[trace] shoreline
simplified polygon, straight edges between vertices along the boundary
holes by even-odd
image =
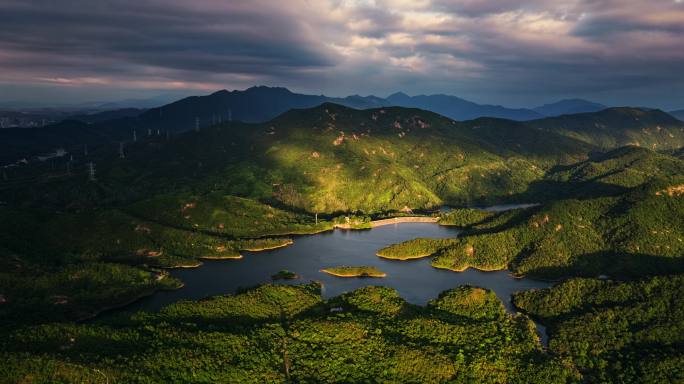
[[[377,227],[401,223],[438,223],[440,217],[418,216],[409,216],[405,217],[397,217],[372,221],[370,223],[372,228]]]
[[[240,249],[240,251],[253,252],[257,252],[276,249],[286,247],[295,243],[294,242],[291,238],[290,240],[280,244],[270,246],[266,246],[257,248],[244,248]],[[241,259],[242,255],[240,255]]]
[[[243,258],[243,256],[239,254],[237,255],[216,256],[202,256],[198,258],[201,260],[238,260]]]
[[[484,267],[478,267],[470,265],[467,265],[462,268],[457,269],[457,268],[444,267],[440,266],[436,266],[431,264],[432,267],[438,269],[442,269],[451,271],[456,272],[464,272],[470,268],[477,270],[481,272],[494,272],[498,271],[507,270],[508,269],[506,265],[499,267],[494,267],[490,268]]]
[[[361,277],[367,277],[380,278],[385,277],[388,275],[386,273],[376,274],[368,273],[346,274],[330,271],[326,269],[321,269],[320,272],[326,273],[333,276],[338,277],[346,278]]]
[[[97,318],[101,315],[107,312],[122,309],[136,302],[145,298],[150,297],[154,295],[159,292],[166,291],[174,291],[182,288],[186,285],[184,282],[180,281],[178,286],[170,288],[153,288],[147,291],[141,293],[123,302],[117,304],[113,304],[108,306],[97,309],[97,310],[86,315],[73,320],[74,322],[79,323],[95,320]]]
[[[196,264],[182,264],[171,266],[167,266],[161,267],[159,268],[168,269],[188,269],[197,268],[203,265],[203,263],[198,261]]]
[[[411,256],[402,257],[386,256],[376,253],[376,256],[387,260],[396,260],[400,261],[413,260],[420,259],[432,256],[434,255],[434,253],[421,255]]]
[[[201,256],[197,257],[197,260],[238,260],[244,257],[241,253],[237,255],[213,256]],[[252,252],[257,252],[281,248],[294,244],[294,240],[290,240],[290,241],[277,245],[259,248],[240,249],[241,251]],[[191,269],[200,267],[204,264],[200,261],[195,264],[182,264],[170,266],[160,266],[157,268],[166,269]]]
[[[438,223],[440,217],[420,216],[399,216],[397,217],[377,220],[373,220],[368,223],[371,229],[377,227],[396,224],[403,223]],[[346,229],[370,229],[368,228],[355,228],[348,224],[336,224],[333,228]]]

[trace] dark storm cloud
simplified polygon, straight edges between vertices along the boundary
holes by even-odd
[[[497,101],[506,102],[514,94],[547,98],[600,95],[610,102],[677,105],[677,98],[684,96],[684,77],[681,70],[684,65],[684,7],[679,1],[560,1],[552,3],[537,1],[434,1],[423,9],[429,12],[436,9],[450,16],[442,21],[436,15],[428,37],[427,28],[411,33],[413,40],[410,44],[386,46],[386,52],[397,56],[414,55],[425,62],[424,73],[446,73],[449,68],[430,65],[436,57],[474,64],[463,68],[451,77],[453,88],[461,90],[460,94],[477,93],[486,99],[502,95]],[[633,93],[628,97],[620,91],[640,89],[641,94]],[[406,25],[410,25],[415,14],[408,13]],[[430,80],[410,73],[415,79]]]
[[[55,77],[74,76],[96,76],[102,74],[130,71],[134,77],[150,75],[136,72],[157,68],[162,72],[230,73],[267,76],[286,75],[288,71],[329,66],[333,63],[332,53],[310,38],[296,19],[283,17],[267,7],[236,3],[206,3],[207,7],[193,7],[191,2],[171,1],[132,1],[100,2],[67,0],[56,2],[31,1],[3,2],[0,6],[3,22],[0,28],[0,63],[4,69],[34,72],[44,77],[54,73]]]
[[[286,1],[170,0],[67,1],[9,0],[0,3],[0,93],[3,82],[16,88],[20,84],[86,87],[144,89],[195,89],[208,91],[222,87],[243,87],[255,84],[287,85],[297,90],[319,93],[384,93],[400,89],[410,93],[444,92],[500,103],[535,103],[559,97],[599,95],[605,102],[634,103],[646,98],[652,105],[674,105],[684,94],[684,3],[671,0],[562,0],[551,2],[536,0],[299,0]]]

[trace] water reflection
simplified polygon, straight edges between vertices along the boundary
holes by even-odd
[[[437,297],[440,292],[466,284],[491,289],[504,303],[509,311],[513,310],[509,297],[514,291],[548,287],[549,283],[525,278],[513,279],[507,271],[483,272],[472,269],[460,273],[432,268],[429,258],[406,261],[389,260],[375,256],[377,250],[391,244],[419,237],[445,238],[458,236],[459,231],[454,228],[428,223],[403,223],[361,231],[338,230],[309,236],[296,237],[293,245],[275,250],[260,252],[244,252],[244,259],[207,261],[201,268],[176,270],[171,273],[185,282],[185,287],[175,291],[161,292],[135,303],[130,309],[156,310],[167,304],[184,299],[200,299],[208,296],[232,293],[239,288],[270,282],[273,274],[285,268],[299,275],[300,279],[276,282],[282,284],[294,284],[316,280],[323,284],[323,296],[327,298],[368,285],[380,285],[395,288],[404,299],[411,303],[422,305]],[[373,265],[388,275],[384,278],[341,278],[322,273],[319,269],[341,265]]]

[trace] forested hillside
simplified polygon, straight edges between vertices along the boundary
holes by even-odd
[[[538,207],[495,214],[459,210],[443,215],[443,224],[467,227],[466,235],[450,241],[422,239],[395,245],[379,252],[399,258],[405,258],[415,254],[434,257],[432,263],[435,267],[460,270],[470,267],[486,270],[509,268],[513,273],[548,278],[556,278],[571,275],[590,276],[607,275],[625,277],[684,271],[684,228],[682,218],[684,214],[684,164],[680,159],[639,148],[624,148],[569,167],[561,167],[548,173],[542,183],[547,183],[547,189],[563,188],[558,194],[567,196]]]
[[[2,377],[14,382],[29,377],[36,381],[98,382],[106,378],[110,382],[230,382],[253,383],[276,382],[467,382],[490,383],[561,383],[576,382],[580,376],[572,366],[557,358],[543,353],[531,321],[525,316],[510,316],[492,292],[480,288],[464,287],[445,292],[426,307],[408,305],[394,290],[378,287],[363,288],[328,301],[321,301],[316,283],[303,286],[264,286],[233,296],[217,297],[200,302],[185,302],[170,306],[158,313],[140,313],[129,317],[123,316],[85,325],[53,324],[27,328],[11,333],[0,341],[0,355],[5,363],[0,368]]]
[[[547,324],[550,335],[549,348],[555,355],[573,362],[588,382],[621,382],[672,383],[684,381],[684,355],[682,351],[684,330],[684,279],[680,275],[658,277],[625,282],[584,279],[569,280],[550,289],[522,292],[514,296],[515,305]]]
[[[464,287],[445,294],[425,308],[408,305],[391,290],[370,287],[324,303],[313,287],[262,287],[239,295],[173,305],[158,313],[127,315],[83,325],[71,324],[163,289],[176,289],[184,283],[169,275],[167,267],[196,267],[206,259],[238,259],[246,252],[289,246],[294,235],[331,230],[340,223],[352,228],[370,228],[369,220],[411,213],[438,216],[441,224],[458,226],[466,231],[457,237],[441,239],[420,238],[378,250],[380,257],[400,259],[430,257],[432,266],[455,271],[508,269],[515,275],[551,279],[574,277],[645,278],[684,272],[684,164],[681,151],[684,125],[658,111],[615,109],[523,123],[491,118],[460,122],[423,110],[394,107],[358,110],[328,103],[312,109],[292,110],[262,125],[228,121],[175,135],[153,132],[128,139],[130,131],[109,130],[113,136],[102,136],[90,125],[81,125],[88,138],[87,153],[78,130],[68,137],[76,151],[42,160],[32,158],[4,169],[0,189],[0,312],[2,327],[3,378],[26,378],[30,371],[38,381],[98,381],[104,375],[122,382],[142,382],[161,377],[166,381],[284,381],[363,381],[376,376],[391,381],[406,376],[417,382],[438,381],[547,382],[604,381],[603,371],[628,367],[623,376],[631,381],[642,372],[652,383],[679,375],[662,376],[657,368],[677,366],[677,344],[668,344],[660,363],[655,352],[639,361],[638,344],[630,344],[627,357],[608,345],[595,357],[569,341],[581,324],[547,317],[536,296],[519,296],[516,305],[550,325],[552,356],[543,352],[528,318],[508,315],[490,291]],[[477,210],[477,206],[501,203],[540,203],[529,208],[495,212]],[[652,310],[646,300],[632,310],[636,319]],[[626,330],[619,338],[635,338],[635,332]],[[667,324],[681,322],[677,311]],[[599,324],[590,313],[586,324]],[[35,138],[38,147],[51,143]],[[572,286],[561,284],[550,293]],[[159,366],[159,356],[169,357]],[[344,309],[331,314],[330,307]]]

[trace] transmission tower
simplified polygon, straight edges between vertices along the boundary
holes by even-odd
[[[93,162],[89,162],[88,164],[89,180],[90,181],[94,181],[96,180],[95,175],[96,171],[95,170],[95,165]]]

